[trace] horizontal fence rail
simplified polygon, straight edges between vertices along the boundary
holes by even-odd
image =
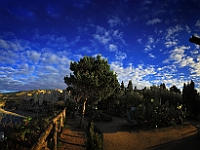
[[[57,148],[58,142],[57,144],[58,138],[58,132],[61,132],[63,127],[64,127],[64,121],[66,118],[66,108],[64,108],[64,110],[58,115],[53,119],[49,125],[47,125],[46,130],[42,133],[41,134],[36,143],[32,146],[31,150],[38,150],[45,149],[45,150],[49,148],[47,147],[49,140],[48,142],[47,137],[51,134],[49,133],[53,133],[53,139],[52,137],[53,145],[53,150],[57,150]]]

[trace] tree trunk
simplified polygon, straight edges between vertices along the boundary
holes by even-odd
[[[72,118],[71,116],[72,119],[75,118],[75,110],[76,104],[74,104],[73,109]]]
[[[82,127],[84,119],[85,109],[85,104],[86,106],[87,97],[83,103],[83,107],[81,115],[79,127]]]

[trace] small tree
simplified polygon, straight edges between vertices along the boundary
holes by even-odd
[[[133,91],[133,85],[131,80],[129,80],[128,87],[127,88],[127,92],[130,93]]]
[[[119,84],[118,82],[116,73],[110,69],[110,66],[108,65],[108,61],[104,59],[103,60],[99,54],[97,57],[91,57],[85,56],[77,62],[71,62],[70,67],[71,72],[72,70],[72,74],[69,75],[71,76],[65,76],[64,78],[64,82],[69,86],[73,87],[77,94],[77,98],[80,100],[82,97],[83,101],[83,106],[80,123],[80,126],[82,126],[84,116],[85,112],[85,105],[88,99],[95,101],[99,101],[108,97],[113,94],[116,89],[119,89]]]

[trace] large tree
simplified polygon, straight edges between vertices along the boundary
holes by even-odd
[[[198,100],[199,99],[198,96],[197,90],[195,88],[195,84],[191,79],[191,82],[186,84],[184,83],[183,89],[183,93],[182,95],[183,101],[187,109],[188,113],[190,113],[192,115],[196,116],[198,115],[200,111],[199,112],[200,105],[198,104],[200,104]]]
[[[72,72],[69,76],[65,76],[64,78],[64,82],[69,86],[73,87],[77,94],[77,98],[78,100],[83,99],[83,109],[81,117],[80,126],[81,126],[83,121],[85,110],[85,105],[88,99],[96,101],[101,101],[99,100],[105,99],[113,94],[116,89],[119,89],[119,84],[117,78],[117,74],[112,70],[111,70],[107,60],[104,59],[103,60],[99,54],[98,56],[94,57],[85,56],[82,58],[77,62],[71,62],[70,65],[70,69]]]

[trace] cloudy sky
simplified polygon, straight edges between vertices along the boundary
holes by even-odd
[[[196,84],[196,89],[200,88],[199,80],[200,78],[200,49],[198,45],[193,44],[188,41],[191,35],[200,35],[200,0],[97,0],[61,0],[57,1],[49,0],[42,0],[38,1],[28,0],[0,0],[0,92],[5,92],[35,89],[53,89],[58,88],[62,89],[66,88],[63,78],[70,73],[69,66],[71,61],[79,61],[84,55],[93,56],[100,54],[104,58],[108,60],[110,66],[118,75],[119,82],[124,81],[126,87],[129,80],[132,80],[133,86],[137,86],[138,89],[153,85],[157,85],[164,82],[168,88],[174,84],[181,89],[184,83],[193,80]]]

